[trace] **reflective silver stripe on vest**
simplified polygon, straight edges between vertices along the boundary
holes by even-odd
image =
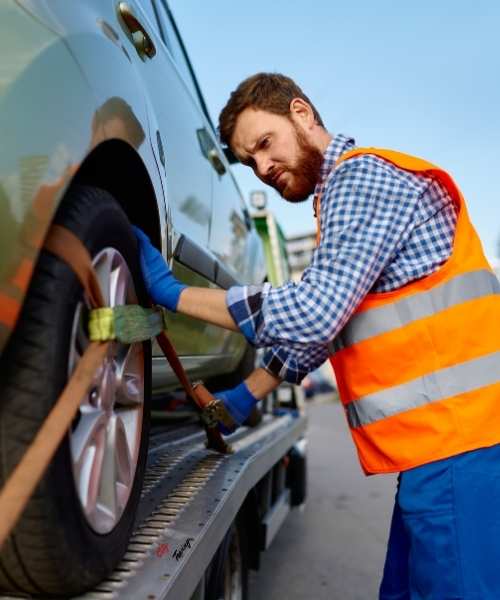
[[[353,428],[363,426],[400,413],[438,401],[461,394],[489,385],[500,382],[500,351],[440,370],[411,381],[361,398],[346,405],[346,409],[349,425]]]
[[[375,336],[380,335],[408,324],[416,320],[433,315],[438,312],[467,301],[494,294],[500,294],[500,283],[492,272],[486,269],[462,274],[446,282],[427,291],[418,293],[390,304],[368,310],[353,316],[336,339],[330,344],[329,348],[332,353]]]

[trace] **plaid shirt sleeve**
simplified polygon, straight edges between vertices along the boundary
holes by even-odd
[[[260,366],[281,379],[294,384],[299,384],[306,375],[320,366],[327,360],[330,352],[327,345],[315,344],[312,343],[300,349],[293,348],[276,345],[267,350],[262,358]]]
[[[337,335],[366,294],[371,290],[387,264],[391,262],[411,235],[420,198],[430,184],[430,179],[412,177],[377,157],[366,155],[353,158],[341,164],[330,176],[325,185],[321,201],[321,243],[314,253],[311,264],[304,272],[299,283],[290,282],[275,289],[270,285],[233,287],[227,293],[228,309],[248,341],[256,346],[272,346],[263,359],[262,366],[283,379],[297,383],[309,372],[321,364],[328,356],[327,345]]]

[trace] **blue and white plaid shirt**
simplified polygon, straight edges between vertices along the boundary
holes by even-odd
[[[314,194],[321,193],[321,241],[299,283],[289,282],[275,289],[268,283],[258,286],[239,286],[230,288],[227,294],[227,305],[236,323],[249,342],[258,347],[271,346],[263,358],[261,366],[283,379],[297,384],[309,372],[321,365],[328,358],[327,344],[335,338],[368,292],[382,292],[395,289],[435,271],[450,256],[456,223],[456,209],[446,189],[432,176],[407,172],[373,155],[362,155],[349,159],[334,169],[337,158],[355,147],[353,139],[337,134],[326,150],[319,181]]]

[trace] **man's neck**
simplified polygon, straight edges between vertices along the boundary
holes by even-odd
[[[321,128],[318,132],[317,144],[317,148],[319,149],[323,155],[330,144],[334,137],[325,129]]]

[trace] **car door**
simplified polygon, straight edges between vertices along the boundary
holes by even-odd
[[[210,247],[214,179],[220,166],[220,156],[212,151],[214,134],[203,99],[183,45],[167,4],[162,0],[139,0],[150,21],[155,17],[161,39],[153,61],[161,57],[162,65],[157,65],[151,75],[152,83],[156,88],[150,100],[165,148],[166,194],[172,217],[172,231],[174,240],[173,261],[174,274],[186,283],[199,286],[226,287],[236,282]],[[232,370],[238,363],[244,351],[244,339],[237,334],[176,314],[170,314],[167,319],[172,340],[183,356],[183,362],[193,376],[206,377]],[[192,180],[197,174],[192,171],[195,166],[201,172],[203,167],[203,181],[207,181],[206,188]],[[172,71],[168,78],[163,75],[168,67]],[[161,381],[161,374],[155,369],[155,378]],[[180,146],[183,153],[176,154]],[[198,191],[192,190],[195,183]]]
[[[213,282],[219,287],[227,288],[239,281],[238,274],[239,267],[244,264],[245,243],[248,231],[248,226],[242,208],[242,199],[229,170],[229,166],[217,141],[203,97],[172,15],[165,0],[154,0],[154,5],[166,44],[192,99],[203,114],[203,120],[196,132],[199,153],[210,167],[211,189],[212,199],[209,236],[207,242],[202,248],[196,247],[188,236],[184,236],[175,253],[176,258],[183,266],[199,271],[199,265],[204,262],[206,272],[213,268]],[[242,337],[219,329],[216,336],[214,331],[205,331],[210,340],[210,347],[218,364],[217,369],[230,370],[236,365],[244,350],[244,341]]]

